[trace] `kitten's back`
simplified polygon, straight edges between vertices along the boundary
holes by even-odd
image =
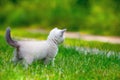
[[[32,56],[37,58],[41,58],[40,59],[46,56],[47,55],[47,51],[49,50],[47,50],[49,46],[48,45],[46,41],[18,41],[18,43],[20,46],[19,50],[20,50],[21,55],[26,57],[29,56],[29,57]]]

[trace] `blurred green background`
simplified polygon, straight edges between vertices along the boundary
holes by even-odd
[[[120,36],[120,0],[0,0],[0,29],[4,29],[8,26],[10,26],[13,28],[28,28],[32,27],[33,28],[37,28],[52,29],[53,27],[66,28],[69,30],[67,31],[79,31],[88,33],[98,35]]]

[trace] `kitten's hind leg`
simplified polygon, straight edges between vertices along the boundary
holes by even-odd
[[[14,63],[15,66],[19,60],[20,60],[18,56],[18,52],[16,50],[12,53],[14,53],[14,56],[11,61]]]
[[[27,69],[29,65],[33,62],[33,58],[29,56],[27,57],[25,57],[23,61],[23,64],[25,67]]]

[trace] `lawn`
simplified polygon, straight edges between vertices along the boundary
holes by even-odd
[[[51,64],[46,67],[41,61],[37,61],[30,65],[28,69],[24,69],[24,68],[20,62],[17,66],[14,66],[12,62],[10,62],[11,59],[13,55],[13,48],[6,44],[6,42],[4,38],[4,32],[2,31],[0,31],[0,80],[120,80],[120,44],[115,44],[105,43],[94,41],[90,42],[81,40],[73,39],[69,39],[67,38],[64,43],[59,46],[59,51],[57,57],[56,55],[55,64],[54,68]],[[28,38],[40,39],[41,40],[46,39],[47,35],[48,34],[34,33],[29,32],[22,30],[12,30],[12,36],[17,39]],[[86,53],[85,55],[83,50],[83,52],[79,52],[79,50],[76,50],[76,47],[94,48],[104,51],[104,54],[96,54],[90,53],[86,55]],[[112,51],[116,54],[110,56],[110,57],[107,56],[107,52],[110,52],[108,51]]]

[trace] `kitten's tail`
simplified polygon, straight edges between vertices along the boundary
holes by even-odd
[[[5,36],[7,43],[13,47],[17,47],[15,48],[19,47],[19,44],[18,46],[17,41],[13,40],[11,37],[10,33],[10,29],[9,26],[6,30],[6,35]]]

